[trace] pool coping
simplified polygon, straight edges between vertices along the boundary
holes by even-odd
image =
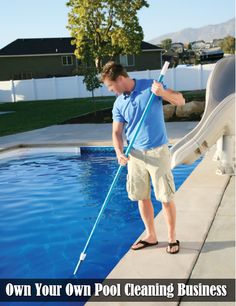
[[[73,148],[84,147],[89,147],[104,146],[106,147],[111,146],[110,142],[102,142],[103,145],[101,145],[101,142],[82,142],[74,143],[76,142],[63,143],[65,144],[61,143],[47,142],[49,143],[37,143],[39,144],[33,143],[25,143],[8,146],[4,148],[0,148],[0,156],[2,152],[3,153],[20,149],[37,148],[53,148],[51,147],[58,148],[62,148],[69,147]]]

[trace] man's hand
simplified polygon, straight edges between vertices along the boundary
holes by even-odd
[[[156,96],[160,96],[163,100],[167,101],[173,105],[177,106],[181,106],[185,104],[185,100],[182,94],[182,93],[175,91],[171,89],[165,89],[163,86],[163,84],[156,81],[153,81],[153,83],[151,88],[152,94],[153,92]]]
[[[125,154],[120,154],[118,155],[117,156],[118,162],[121,166],[125,166],[129,160],[129,157],[126,157]]]
[[[162,97],[164,93],[165,90],[162,83],[160,83],[154,80],[151,88],[152,93],[153,93],[157,96],[158,96]]]

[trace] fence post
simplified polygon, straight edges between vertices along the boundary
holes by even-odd
[[[171,88],[174,90],[176,90],[176,83],[175,79],[176,77],[175,68],[171,68],[171,83],[172,81]]]
[[[11,97],[12,101],[10,102],[18,102],[16,100],[16,96],[15,89],[14,80],[11,80],[11,87],[12,85],[11,92]]]
[[[57,79],[58,78],[54,77],[52,79],[53,85],[52,83],[53,87],[53,94],[55,101],[57,98]]]
[[[80,91],[79,84],[79,79],[78,75],[75,75],[75,79],[76,93],[76,97],[79,98]]]
[[[202,85],[203,81],[202,83],[202,66],[200,63],[198,66],[198,85],[200,90],[201,90],[203,86]]]
[[[34,100],[38,100],[36,86],[35,82],[37,81],[33,78],[31,79],[32,83],[32,88],[34,99]]]

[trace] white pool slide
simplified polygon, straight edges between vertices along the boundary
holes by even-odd
[[[186,164],[192,163],[208,150],[212,146],[217,143],[216,159],[218,159],[220,163],[218,170],[220,174],[228,173],[229,174],[233,174],[235,170],[234,150],[235,134],[235,56],[230,56],[218,61],[208,80],[206,91],[206,99],[205,110],[201,120],[198,125],[171,148],[172,162],[172,169],[181,163]]]

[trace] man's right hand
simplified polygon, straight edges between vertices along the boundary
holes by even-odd
[[[117,155],[118,162],[121,166],[125,166],[129,160],[129,157],[125,157],[127,156],[124,154],[121,154]]]

